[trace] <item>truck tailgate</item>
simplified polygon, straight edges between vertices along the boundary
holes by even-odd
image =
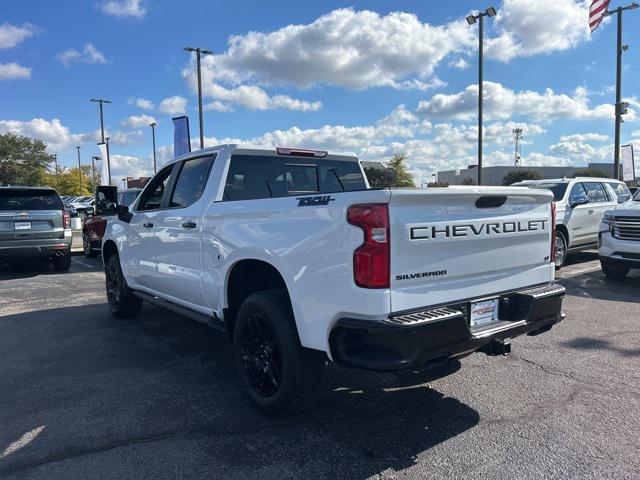
[[[550,263],[551,241],[551,195],[548,191],[503,187],[452,187],[426,191],[392,190],[389,208],[391,239],[391,312],[397,312],[485,297],[498,293],[552,281],[554,276],[554,266]]]

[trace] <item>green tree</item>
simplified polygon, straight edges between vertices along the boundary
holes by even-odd
[[[572,177],[592,177],[611,178],[611,174],[605,172],[597,169],[585,168],[583,169],[579,169],[575,171]]]
[[[366,167],[364,170],[370,185],[373,188],[389,188],[395,185],[395,175],[390,169],[386,168],[378,168]]]
[[[507,186],[512,184],[518,182],[525,180],[538,180],[544,178],[541,174],[536,171],[529,169],[518,169],[510,172],[504,176],[503,181],[503,185]]]
[[[77,168],[59,168],[57,175],[52,173],[47,173],[44,177],[43,183],[56,189],[60,195],[92,195],[95,191],[95,180],[92,181],[91,176],[92,174],[90,165],[82,165],[80,169],[80,175]]]
[[[466,177],[461,181],[461,185],[476,185],[477,183],[475,179],[471,177]]]
[[[405,166],[406,156],[404,153],[396,153],[393,157],[387,164],[387,168],[392,171],[395,178],[393,186],[396,187],[415,187],[413,176],[407,171]]]
[[[8,133],[4,134],[0,134],[0,184],[35,186],[42,184],[45,178],[48,169],[54,161],[54,157],[46,152],[46,144],[40,140],[32,139],[25,136]]]

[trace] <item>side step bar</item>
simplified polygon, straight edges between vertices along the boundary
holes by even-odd
[[[167,309],[190,319],[194,320],[222,331],[226,333],[226,326],[223,320],[215,316],[211,317],[189,309],[171,302],[140,291],[133,291],[133,294],[145,301],[160,307]]]

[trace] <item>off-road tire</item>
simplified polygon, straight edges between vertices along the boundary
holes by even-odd
[[[132,291],[127,285],[121,269],[119,258],[118,254],[113,254],[109,259],[105,268],[106,288],[108,304],[111,314],[115,317],[120,319],[131,318],[135,317],[141,310],[143,302],[141,298],[135,296]]]
[[[631,268],[626,267],[622,267],[603,260],[601,259],[600,261],[603,272],[607,277],[615,280],[619,280],[625,278]]]
[[[325,364],[326,356],[323,352],[307,349],[301,346],[291,306],[286,291],[275,289],[255,293],[246,298],[239,309],[234,326],[233,348],[236,367],[241,383],[256,407],[263,412],[282,416],[307,409],[316,401],[323,387],[325,376]],[[249,360],[256,355],[248,355],[249,350],[257,343],[251,340],[256,319],[260,319],[262,326],[259,330],[272,330],[265,336],[274,339],[264,343],[277,345],[268,351],[271,356],[263,361],[262,368],[270,368],[271,373],[269,377],[273,379],[277,376],[276,357],[280,358],[280,376],[277,382],[273,381],[271,387],[275,386],[275,391],[269,395],[260,393],[253,374],[258,371],[257,360]]]

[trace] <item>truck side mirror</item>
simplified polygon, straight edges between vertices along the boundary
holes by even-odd
[[[571,208],[574,208],[578,206],[588,204],[589,202],[589,198],[584,194],[581,194],[577,195],[571,199],[571,205],[570,203]]]
[[[128,206],[126,205],[117,205],[115,208],[115,212],[119,220],[128,223],[130,222],[133,216],[130,212]]]

